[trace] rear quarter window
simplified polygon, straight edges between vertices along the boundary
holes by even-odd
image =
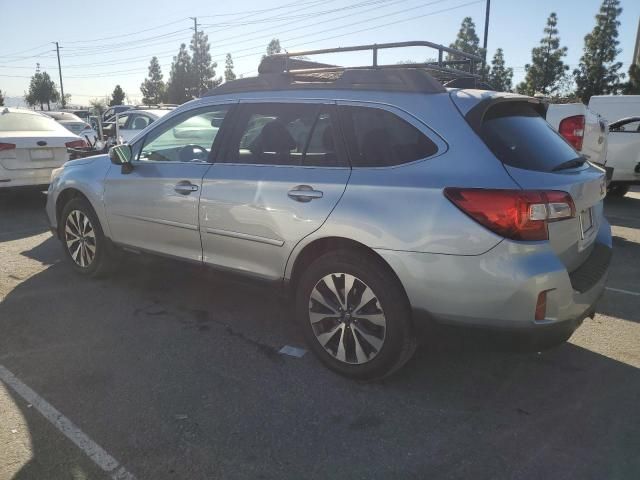
[[[522,102],[504,102],[491,107],[483,119],[479,134],[485,143],[497,158],[504,164],[523,169],[538,171],[549,172],[559,165],[576,158],[581,155],[555,131],[532,105]]]
[[[435,143],[415,127],[398,116],[386,110],[370,107],[340,106],[340,117],[350,157],[353,167],[384,167],[404,164],[429,157],[437,153],[438,149]]]

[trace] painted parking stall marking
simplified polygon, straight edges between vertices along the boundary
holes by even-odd
[[[119,462],[85,434],[70,420],[29,387],[17,378],[12,372],[0,364],[0,380],[14,391],[41,414],[64,435],[86,454],[96,465],[104,471],[114,480],[136,480],[135,476],[129,472]]]

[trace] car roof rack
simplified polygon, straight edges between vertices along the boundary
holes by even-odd
[[[445,87],[465,84],[464,88],[472,88],[481,83],[482,77],[476,70],[477,65],[483,61],[483,57],[427,41],[408,41],[404,42],[365,45],[273,54],[263,58],[258,69],[258,76],[240,79],[225,83],[207,92],[204,96],[209,96],[252,91],[303,89],[331,89],[374,90],[431,93],[441,93],[446,91]],[[418,63],[392,64],[378,64],[378,50],[411,47],[426,47],[437,51],[437,61]],[[347,67],[316,62],[309,60],[308,56],[356,51],[372,51],[372,64],[364,66]],[[444,60],[444,53],[450,54],[452,59]]]

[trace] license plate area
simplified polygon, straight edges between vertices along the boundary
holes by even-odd
[[[34,149],[30,150],[30,156],[32,160],[49,160],[54,158],[53,150],[51,149]]]
[[[597,229],[593,210],[593,206],[580,212],[579,219],[580,230],[580,234],[579,251],[583,250],[591,244],[595,238]]]

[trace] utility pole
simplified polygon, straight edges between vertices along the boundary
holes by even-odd
[[[483,44],[484,54],[484,58],[482,66],[483,70],[483,79],[485,75],[484,73],[486,68],[487,51],[488,33],[490,11],[490,0],[486,0],[485,24],[484,25],[484,37]]]
[[[194,58],[193,58],[195,66],[196,72],[196,78],[197,84],[196,93],[199,97],[201,93],[201,74],[199,64],[198,36],[198,28],[197,17],[190,17],[194,22],[194,29],[195,33],[194,40]]]
[[[64,93],[62,76],[59,49],[59,43],[55,41],[56,48],[57,58],[59,70],[60,87],[61,93],[61,100],[62,108],[64,109],[66,105],[66,103]]]

